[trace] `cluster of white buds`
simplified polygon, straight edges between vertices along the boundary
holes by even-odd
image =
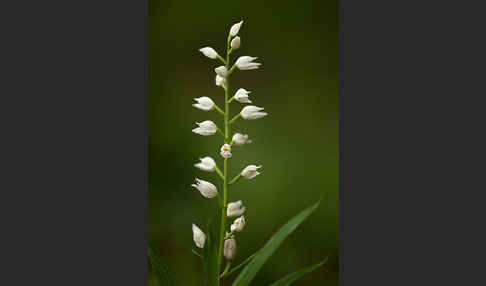
[[[227,159],[232,157],[231,151],[231,147],[230,145],[225,143],[225,144],[222,145],[220,154],[222,157]]]
[[[246,144],[250,144],[252,142],[247,134],[235,133],[232,138],[233,144],[237,146],[242,146]]]
[[[241,232],[245,226],[246,225],[246,221],[244,215],[242,215],[242,216],[236,219],[235,220],[231,226],[230,228],[232,232],[237,231],[237,232]]]
[[[201,163],[198,163],[193,165],[201,170],[209,172],[213,172],[215,170],[216,164],[214,160],[210,157],[203,157],[205,158],[200,158]]]
[[[217,127],[215,123],[209,120],[207,120],[200,123],[195,122],[199,127],[196,128],[191,131],[193,132],[200,135],[207,136],[214,135],[217,131],[218,128]]]
[[[246,106],[242,109],[241,114],[242,118],[248,120],[254,120],[259,119],[267,115],[267,113],[261,111],[265,109],[262,107],[258,107],[250,105],[249,105],[247,106]]]
[[[213,198],[217,196],[219,194],[215,185],[209,182],[195,178],[196,184],[192,184],[191,186],[195,187],[201,194],[202,195],[207,198]]]
[[[234,99],[242,103],[251,103],[251,102],[248,97],[248,94],[252,92],[246,90],[242,88],[241,88],[239,89],[238,89],[234,96]]]
[[[225,240],[224,245],[224,255],[227,260],[232,260],[236,254],[236,242],[234,236],[232,234],[230,238]],[[228,235],[228,233],[225,234]]]
[[[247,179],[252,179],[258,175],[260,174],[257,170],[263,166],[250,165],[246,167],[241,173],[242,176]]]
[[[204,56],[221,61],[224,65],[213,68],[216,74],[215,84],[225,89],[225,110],[220,109],[211,98],[204,96],[193,99],[198,103],[193,104],[194,107],[204,111],[216,110],[225,117],[224,132],[217,127],[215,123],[209,120],[197,123],[198,127],[192,130],[194,133],[205,136],[213,135],[218,132],[224,137],[224,142],[220,150],[220,154],[224,159],[224,173],[218,168],[216,162],[210,157],[200,158],[200,162],[193,165],[198,169],[208,172],[216,172],[223,181],[224,189],[219,202],[222,207],[221,235],[226,231],[226,235],[219,240],[221,250],[218,254],[218,268],[223,255],[227,260],[232,260],[236,254],[236,246],[235,233],[243,230],[246,224],[244,213],[246,209],[241,200],[228,203],[228,186],[240,178],[252,179],[261,173],[257,171],[263,166],[249,165],[230,181],[228,175],[228,161],[232,156],[232,146],[244,146],[252,142],[247,134],[235,133],[229,138],[229,126],[240,117],[247,120],[255,120],[267,116],[264,108],[251,105],[244,106],[236,116],[229,120],[229,105],[233,100],[244,104],[253,103],[249,98],[250,91],[240,87],[230,99],[229,78],[235,69],[242,70],[254,70],[260,67],[262,63],[254,62],[258,57],[240,56],[231,67],[229,57],[232,52],[240,48],[242,40],[238,34],[244,21],[240,21],[230,28],[227,44],[226,60],[210,47],[198,49]],[[191,185],[207,198],[213,198],[219,195],[215,184],[196,178],[196,183]],[[203,248],[207,236],[193,223],[193,234],[196,247]],[[230,234],[226,230],[226,218],[237,217],[230,226]]]
[[[209,111],[213,109],[215,104],[210,97],[200,97],[198,98],[193,98],[198,102],[195,104],[192,105],[200,110]]]
[[[241,200],[237,200],[239,201],[229,203],[227,207],[227,216],[230,217],[234,217],[242,215],[245,211],[246,209],[243,205],[242,207],[242,202]]]
[[[206,239],[206,235],[193,223],[192,226],[193,235],[193,239],[197,247],[202,248],[204,247]]]

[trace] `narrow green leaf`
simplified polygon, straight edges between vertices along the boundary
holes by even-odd
[[[217,267],[217,257],[218,245],[213,231],[211,225],[212,220],[209,220],[206,232],[206,236],[207,236],[205,245],[203,249],[203,255],[205,278],[205,286],[217,286],[218,284],[219,275]]]
[[[277,231],[248,264],[241,272],[236,279],[233,284],[233,286],[247,286],[254,279],[258,272],[270,257],[277,249],[288,235],[294,231],[318,206],[320,201],[315,204],[307,208],[301,212],[291,219]]]
[[[221,277],[223,277],[223,278],[228,276],[230,275],[248,263],[257,253],[257,252],[248,257],[242,262],[238,265],[239,266],[234,267]]]
[[[170,274],[168,268],[166,264],[163,260],[157,249],[153,246],[151,242],[149,242],[148,249],[148,254],[152,267],[152,269],[159,282],[160,286],[173,286],[174,284],[170,276]]]
[[[325,264],[328,259],[328,257],[327,256],[324,260],[318,263],[301,269],[285,276],[279,280],[271,284],[270,286],[288,286],[292,283],[296,281],[306,275],[312,272],[320,267]]]

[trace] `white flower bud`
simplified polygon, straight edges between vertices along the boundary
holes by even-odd
[[[258,175],[260,174],[257,170],[263,166],[250,165],[246,167],[241,173],[242,176],[247,179],[252,179]]]
[[[259,119],[267,115],[269,113],[264,112],[260,112],[265,109],[261,107],[251,106],[253,105],[248,105],[243,108],[241,112],[242,119],[253,120]]]
[[[234,99],[242,103],[251,103],[251,102],[248,97],[248,94],[252,92],[246,90],[242,88],[239,88],[235,94],[234,97]]]
[[[225,66],[220,66],[216,68],[215,69],[216,74],[220,75],[221,77],[226,78],[227,76],[227,71]]]
[[[215,82],[216,86],[220,86],[224,88],[225,82],[225,78],[221,77],[220,75],[216,75]]]
[[[202,110],[207,111],[212,110],[214,106],[214,103],[211,98],[207,97],[201,97],[197,98],[194,98],[198,103],[192,105],[195,107]]]
[[[220,153],[223,158],[231,158],[232,154],[231,153],[231,146],[229,144],[225,144],[221,147],[221,151]]]
[[[204,197],[209,198],[214,198],[218,194],[216,186],[209,182],[202,180],[195,178],[196,184],[192,184],[191,186],[195,187]]]
[[[235,133],[232,138],[233,144],[236,146],[241,146],[246,144],[250,144],[252,142],[247,134]]]
[[[241,38],[238,36],[236,36],[231,42],[231,48],[234,50],[238,49],[240,47],[241,43]]]
[[[227,208],[227,216],[230,217],[234,217],[242,215],[245,211],[246,209],[243,205],[242,207],[242,202],[240,199],[239,201],[233,202],[228,203]]]
[[[262,63],[255,63],[251,61],[258,59],[256,58],[258,57],[242,56],[237,59],[236,63],[235,63],[239,70],[247,70],[258,69],[261,64]]]
[[[194,165],[196,167],[203,171],[212,172],[215,170],[216,164],[214,160],[210,157],[203,157],[205,158],[200,158],[200,160],[201,162]]]
[[[241,217],[235,220],[231,226],[231,231],[235,231],[240,232],[242,231],[246,224],[246,222],[244,216],[241,216]]]
[[[224,255],[227,260],[232,260],[236,254],[236,242],[233,235],[231,238],[225,240],[224,245]]]
[[[196,128],[191,131],[193,132],[200,135],[207,136],[214,135],[217,131],[217,127],[215,123],[209,120],[207,120],[200,123],[195,122],[199,127]]]
[[[237,35],[239,31],[242,24],[243,24],[243,20],[241,21],[240,22],[235,24],[231,27],[229,35],[233,37]]]
[[[203,53],[206,57],[213,59],[216,59],[218,54],[217,53],[213,48],[209,47],[205,47],[198,50]]]
[[[193,235],[193,239],[197,247],[202,248],[203,248],[206,240],[206,236],[193,222],[192,227]]]

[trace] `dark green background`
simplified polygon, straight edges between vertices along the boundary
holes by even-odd
[[[238,251],[236,263],[260,248],[281,225],[304,208],[314,202],[324,193],[324,199],[319,209],[288,238],[262,269],[252,285],[266,285],[301,267],[318,262],[330,253],[334,254],[326,265],[294,285],[337,285],[338,270],[338,49],[337,0],[326,1],[171,1],[149,0],[149,119],[149,186],[148,235],[164,256],[177,285],[202,285],[202,272],[201,260],[190,252],[193,246],[191,222],[203,226],[217,210],[217,201],[204,198],[191,186],[195,177],[214,182],[221,190],[221,182],[214,173],[206,173],[193,168],[199,157],[212,156],[222,168],[222,159],[218,153],[223,139],[217,135],[205,137],[191,133],[196,121],[212,120],[222,128],[222,116],[215,112],[203,112],[192,107],[194,97],[209,96],[222,108],[224,99],[223,89],[214,85],[214,68],[220,65],[219,61],[206,58],[197,50],[208,45],[224,55],[226,38],[230,27],[241,19],[245,21],[240,31],[242,45],[232,56],[233,61],[240,55],[257,56],[262,69],[251,71],[234,71],[231,80],[232,95],[239,86],[251,91],[250,97],[254,105],[264,107],[270,116],[254,121],[239,120],[234,126],[236,131],[249,134],[254,143],[247,146],[233,148],[233,157],[230,161],[230,172],[235,175],[248,164],[264,165],[264,173],[251,181],[241,180],[230,187],[230,201],[241,199],[246,207],[247,227],[237,237]],[[240,111],[244,105],[236,102],[231,104],[232,116]],[[149,271],[149,285],[157,285],[153,276]]]

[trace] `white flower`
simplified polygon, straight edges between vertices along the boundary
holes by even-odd
[[[215,82],[216,86],[220,86],[224,88],[225,82],[225,78],[221,77],[220,75],[216,75]]]
[[[236,242],[233,235],[231,238],[225,240],[224,245],[224,255],[227,260],[232,260],[236,254]]]
[[[250,165],[246,167],[241,173],[242,176],[247,179],[252,179],[258,175],[260,174],[257,170],[263,166]]]
[[[195,187],[204,197],[209,198],[214,198],[218,194],[216,186],[209,182],[202,180],[195,178],[196,184],[192,184],[191,186]]]
[[[259,119],[267,115],[269,113],[264,112],[260,112],[265,109],[262,107],[258,107],[250,105],[248,105],[243,108],[241,112],[242,119],[253,120]]]
[[[235,142],[233,144],[237,146],[241,146],[246,144],[250,144],[252,142],[247,134],[235,133],[232,138],[232,142],[233,141]]]
[[[243,24],[243,20],[241,21],[240,22],[235,24],[231,27],[229,35],[233,37],[237,35],[239,31],[242,24]]]
[[[252,92],[246,90],[242,88],[239,88],[235,94],[234,97],[234,99],[242,103],[251,103],[251,102],[248,97],[248,94]]]
[[[207,97],[201,97],[197,98],[194,98],[198,103],[192,105],[195,107],[202,110],[207,111],[212,110],[214,106],[214,103],[211,98]]]
[[[239,70],[247,70],[258,69],[261,64],[262,63],[255,63],[251,61],[258,59],[256,58],[258,57],[242,56],[237,59],[236,63],[235,63]]]
[[[217,53],[213,48],[209,47],[205,47],[198,50],[203,53],[206,57],[213,59],[216,59],[218,54]]]
[[[200,123],[195,122],[199,127],[196,128],[191,131],[193,132],[200,135],[207,136],[214,135],[217,131],[217,127],[215,123],[209,120],[207,120]]]
[[[205,158],[200,158],[200,160],[201,162],[194,165],[196,167],[203,171],[212,172],[215,170],[216,164],[214,160],[210,157],[203,157]]]
[[[231,158],[232,154],[231,153],[231,146],[229,144],[225,144],[221,147],[221,151],[220,153],[223,158]]]
[[[241,217],[235,220],[231,226],[231,231],[235,231],[240,232],[242,231],[246,224],[246,222],[244,216],[241,216]]]
[[[206,240],[206,236],[193,222],[192,227],[193,235],[193,239],[197,247],[202,248],[203,248]]]
[[[227,208],[227,216],[230,217],[234,217],[242,215],[245,211],[247,209],[243,206],[242,208],[242,202],[240,199],[239,201],[233,202],[228,203]]]
[[[216,74],[220,75],[221,77],[226,78],[227,76],[227,71],[225,66],[220,66],[216,68],[215,69]]]
[[[231,48],[234,50],[238,49],[240,47],[241,43],[241,38],[238,36],[234,38],[233,39],[231,42]]]

